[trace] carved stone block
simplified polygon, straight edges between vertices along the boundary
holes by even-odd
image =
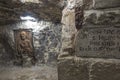
[[[89,68],[88,70],[89,63],[88,62],[84,60],[80,60],[79,63],[74,63],[74,60],[72,59],[63,59],[65,60],[60,60],[58,64],[58,80],[89,80]]]

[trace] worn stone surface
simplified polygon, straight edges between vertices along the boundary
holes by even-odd
[[[120,1],[118,0],[104,0],[106,1],[102,0],[83,0],[83,4],[84,4],[86,9],[98,9],[109,8],[120,7]]]
[[[58,80],[57,69],[56,67],[50,66],[40,65],[42,66],[35,66],[28,68],[15,67],[11,66],[13,67],[0,67],[0,80],[51,80],[49,79],[54,80]]]
[[[68,58],[63,59],[65,60],[60,60],[58,64],[58,76],[59,80],[74,80],[72,79],[77,80],[119,80],[120,76],[120,60],[114,59],[107,59],[91,58],[77,58],[77,60],[74,60],[74,58],[70,58],[70,57]]]
[[[86,60],[81,60],[77,63],[75,63],[73,59],[63,59],[65,60],[60,60],[58,64],[58,80],[89,80],[89,71],[88,66],[89,68],[89,62],[85,61]]]
[[[99,25],[115,25],[120,24],[120,8],[113,8],[115,9],[110,9],[106,10],[108,9],[104,10],[86,10],[84,14],[84,25],[90,25],[90,24],[94,25],[98,24]]]
[[[91,9],[93,6],[93,0],[83,0],[84,9]]]
[[[119,80],[120,78],[120,60],[98,60],[98,61],[91,65],[90,74],[90,80]]]

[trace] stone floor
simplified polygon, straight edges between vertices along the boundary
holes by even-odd
[[[52,66],[48,66],[44,65],[45,66],[38,66],[40,67],[36,66],[29,68],[14,67],[8,67],[10,68],[4,67],[0,67],[0,80],[57,80],[58,76],[57,78],[57,68]]]

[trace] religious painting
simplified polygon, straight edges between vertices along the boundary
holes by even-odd
[[[22,65],[25,66],[29,66],[35,63],[34,60],[35,60],[34,53],[33,45],[32,30],[30,29],[20,29],[18,30],[14,30],[15,43],[16,45],[17,57]]]

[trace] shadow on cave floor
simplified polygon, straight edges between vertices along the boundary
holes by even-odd
[[[54,67],[50,66],[52,67],[44,65],[42,66],[38,66],[40,67],[36,66],[29,68],[15,67],[11,67],[5,68],[7,67],[3,68],[5,67],[0,68],[0,80],[57,80],[57,67]]]

